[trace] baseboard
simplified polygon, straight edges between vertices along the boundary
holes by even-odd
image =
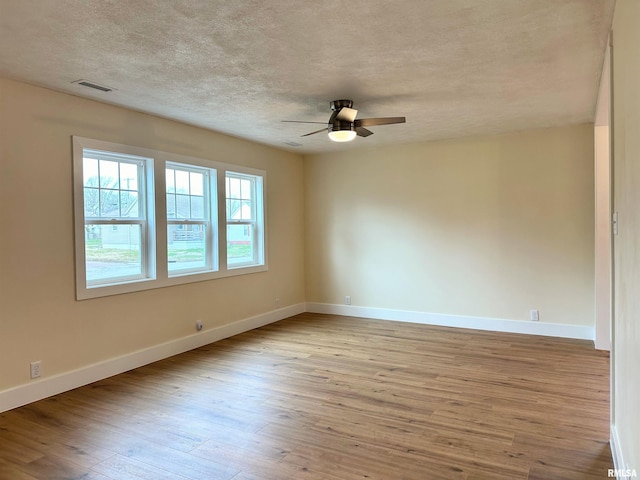
[[[617,430],[616,426],[613,424],[611,424],[610,429],[610,444],[613,461],[614,469],[618,472],[627,472],[628,468],[624,461],[622,453],[620,446],[620,441]]]
[[[344,305],[317,303],[307,303],[306,304],[306,312],[332,314],[376,319],[400,321],[433,325],[525,334],[589,340],[594,340],[595,332],[595,327],[552,323],[478,317],[401,310]]]
[[[284,319],[305,312],[305,304],[296,304],[237,321],[232,323],[164,343],[128,354],[57,375],[41,379],[0,392],[0,413],[66,391],[175,355]]]

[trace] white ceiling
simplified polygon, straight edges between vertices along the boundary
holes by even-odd
[[[45,0],[35,1],[0,0],[0,75],[65,92],[135,109],[301,153],[512,131],[593,121],[602,62],[613,14],[614,0],[326,0],[310,2],[291,0]],[[370,127],[375,135],[346,144],[334,144],[323,134],[299,138],[322,125],[286,124],[280,120],[328,121],[330,100],[352,98],[359,117],[406,116],[407,124]],[[72,83],[81,78],[116,89],[105,94]],[[284,143],[293,141],[303,145],[293,148]]]

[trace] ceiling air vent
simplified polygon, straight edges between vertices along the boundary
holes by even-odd
[[[81,79],[76,81],[72,82],[86,87],[98,90],[104,92],[109,92],[114,90],[112,88],[97,84],[96,83]]]
[[[283,143],[292,147],[296,147],[303,146],[301,145],[303,144],[292,141],[288,141]]]

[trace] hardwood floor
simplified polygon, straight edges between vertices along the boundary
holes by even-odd
[[[162,480],[167,479],[277,480],[430,479],[500,480],[603,479],[613,467],[608,443],[609,423],[609,361],[607,353],[594,350],[592,342],[467,330],[324,315],[304,314],[32,404],[0,414],[0,479]]]

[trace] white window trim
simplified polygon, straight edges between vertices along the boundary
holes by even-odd
[[[219,221],[217,215],[217,207],[218,199],[216,179],[218,175],[218,171],[214,168],[195,165],[193,163],[187,164],[172,161],[170,162],[165,162],[165,169],[170,168],[179,169],[185,171],[191,171],[205,174],[206,184],[204,195],[205,203],[204,207],[205,213],[205,220],[199,220],[177,219],[166,218],[167,225],[205,225],[206,250],[205,267],[201,268],[185,269],[177,270],[168,274],[171,278],[201,273],[214,272],[219,270],[217,233]],[[165,197],[165,207],[166,205],[166,195]]]
[[[252,220],[229,220],[226,216],[226,209],[225,212],[226,225],[245,225],[250,226],[253,230],[253,235],[257,242],[256,249],[253,253],[253,257],[252,261],[246,262],[238,262],[228,266],[229,271],[255,265],[261,265],[264,261],[264,245],[266,238],[263,231],[260,227],[265,224],[263,219],[264,213],[264,177],[260,178],[251,178],[252,188],[252,196],[255,200],[252,210]],[[241,178],[249,172],[245,171],[229,170],[225,174],[225,180],[228,173],[232,177],[237,176]],[[260,175],[251,175],[255,177],[260,177]]]
[[[139,197],[140,209],[143,213],[138,217],[125,217],[111,218],[99,216],[99,217],[84,218],[83,225],[83,230],[87,224],[96,225],[110,225],[114,226],[123,225],[139,225],[141,228],[141,273],[137,275],[133,275],[121,277],[115,277],[105,280],[93,282],[89,288],[100,287],[112,284],[118,284],[145,280],[155,276],[147,259],[151,257],[149,253],[153,243],[150,238],[149,224],[148,219],[153,217],[153,212],[148,209],[149,204],[153,208],[153,203],[147,191],[147,186],[149,183],[149,176],[144,177],[139,175],[142,185],[138,190],[141,195]],[[153,160],[149,158],[144,158],[136,155],[137,159],[133,159],[134,154],[110,153],[96,152],[95,158],[102,160],[113,160],[126,163],[135,164],[145,173],[145,166],[152,166]],[[101,200],[99,199],[98,209],[101,209]],[[99,186],[97,190],[102,190]]]
[[[266,208],[267,172],[262,170],[204,159],[81,137],[72,136],[73,162],[76,292],[76,300],[81,300],[146,290],[227,277],[268,271],[267,252],[267,215]],[[83,167],[83,149],[92,149],[137,156],[149,159],[146,182],[147,221],[149,236],[147,245],[149,262],[147,266],[148,278],[120,283],[86,287],[85,259]],[[217,206],[217,218],[212,218],[211,228],[218,232],[214,237],[212,267],[218,270],[199,271],[194,273],[180,272],[169,276],[167,258],[167,226],[165,170],[167,163],[198,166],[216,171],[216,198],[213,203]],[[262,180],[262,191],[258,199],[262,207],[262,241],[260,255],[261,263],[256,265],[227,267],[226,248],[226,221],[225,180],[227,171],[260,176]],[[218,253],[217,263],[214,252]]]

